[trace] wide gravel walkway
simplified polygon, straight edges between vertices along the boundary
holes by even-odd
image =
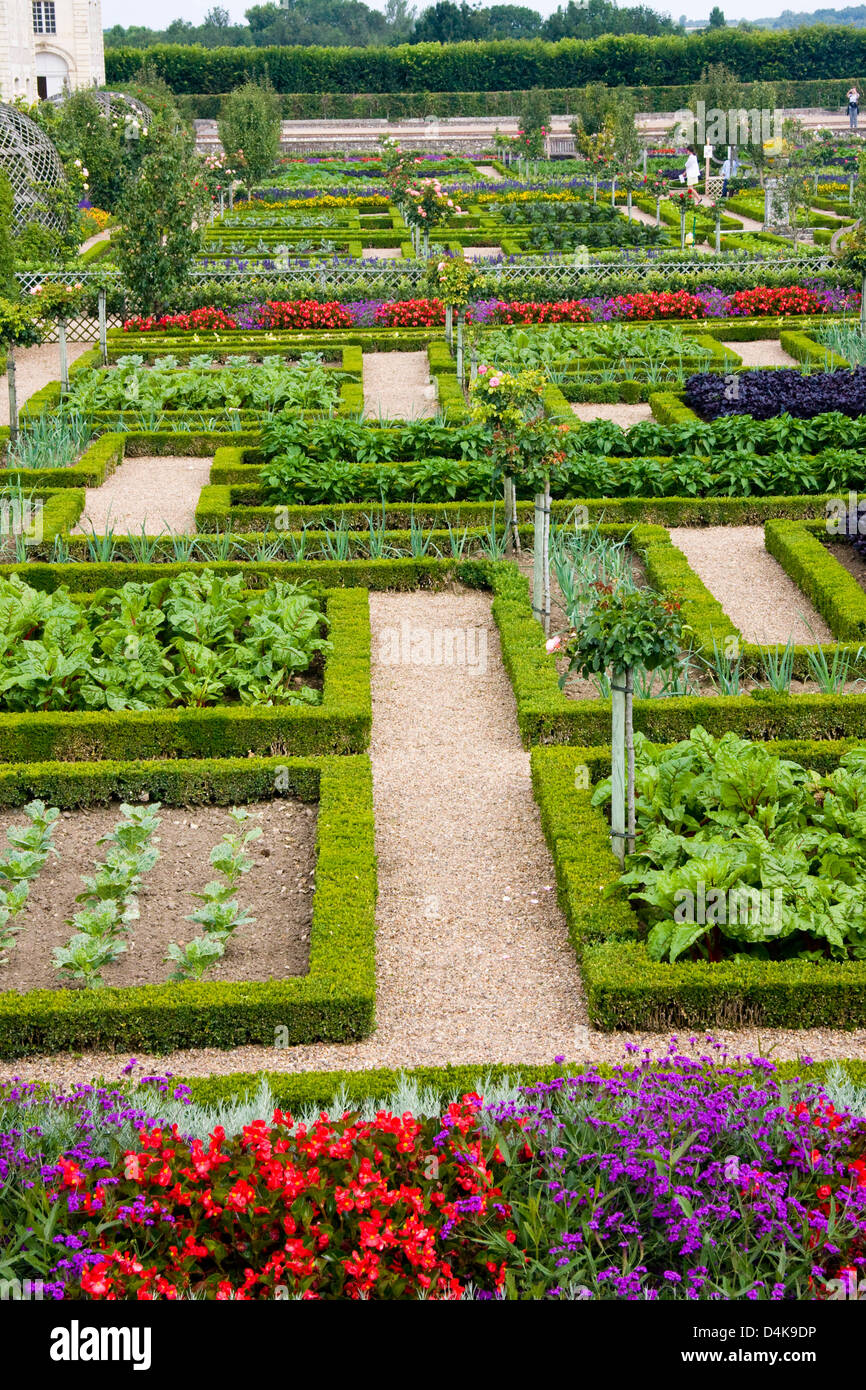
[[[611,421],[626,429],[635,424],[653,419],[652,411],[649,403],[611,403],[571,402],[571,408],[576,417],[583,422],[590,423],[596,420]]]
[[[765,549],[763,526],[737,527],[670,528],[673,545],[679,547],[701,579],[748,642],[764,644],[786,643],[790,638],[796,643],[833,642],[833,637],[824,621],[778,563]]]
[[[49,383],[60,379],[59,346],[55,344],[41,344],[31,348],[17,350],[15,355],[17,400],[19,411],[30,397]],[[0,426],[9,426],[9,416],[8,376],[4,373],[0,378]],[[69,343],[68,348],[69,366],[95,344],[89,343]]]
[[[85,509],[76,532],[88,534],[93,530],[102,534],[109,527],[122,536],[128,531],[138,534],[143,526],[148,534],[156,535],[168,528],[175,532],[195,532],[195,511],[202,487],[208,482],[212,459],[206,458],[159,456],[155,457],[135,457],[124,460],[100,487],[86,490]]]
[[[230,1050],[193,1049],[161,1056],[135,1052],[145,1071],[189,1076],[264,1071],[294,1072],[477,1062],[479,1079],[488,1063],[546,1062],[561,1053],[569,1062],[623,1061],[626,1041],[664,1053],[670,1033],[604,1034],[587,1028],[578,970],[555,897],[553,871],[532,796],[528,756],[519,743],[511,691],[502,663],[488,598],[480,594],[370,594],[373,632],[373,727],[371,748],[379,862],[377,1031],[357,1044],[318,1044],[286,1049],[251,1045]],[[809,1055],[818,1060],[866,1056],[866,1031],[761,1029],[712,1030],[712,1036],[733,1053],[759,1053],[779,1059]],[[0,1064],[0,1073],[67,1084],[97,1076],[120,1080],[127,1052],[30,1057]],[[404,629],[410,656],[424,637],[459,629],[470,633],[473,666],[402,664]]]
[[[427,352],[403,352],[363,353],[364,416],[371,419],[411,419],[434,416],[436,412],[435,387],[430,378]]]

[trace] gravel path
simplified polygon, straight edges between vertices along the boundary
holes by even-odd
[[[778,563],[765,549],[763,528],[756,526],[738,527],[670,528],[671,538],[748,642],[766,644],[785,643],[790,639],[797,643],[830,642],[834,639],[824,621]]]
[[[47,384],[60,379],[59,347],[55,344],[43,344],[27,349],[19,349],[15,355],[17,400],[19,411],[27,399]],[[8,376],[4,373],[0,378],[0,425],[9,426]],[[90,343],[69,343],[68,348],[68,360],[70,365],[94,345]]]
[[[763,223],[759,220],[754,219],[728,209],[723,209],[725,216],[729,216],[742,224],[740,230],[746,232],[760,232],[764,230]],[[730,229],[733,234],[736,234],[735,229]]]
[[[492,182],[503,181],[503,176],[500,171],[488,165],[479,165],[477,168],[477,173]]]
[[[136,1054],[145,1071],[191,1076],[265,1070],[294,1072],[476,1062],[481,1077],[488,1062],[545,1062],[562,1053],[569,1062],[621,1062],[626,1041],[664,1053],[669,1033],[604,1034],[588,1029],[577,968],[553,889],[553,870],[531,794],[528,754],[521,747],[488,599],[480,594],[375,594],[370,594],[373,629],[373,765],[380,889],[378,909],[378,1028],[371,1038],[357,1044],[316,1044],[283,1050],[259,1046],[229,1050],[194,1049],[163,1056]],[[866,1030],[714,1030],[712,1035],[732,1053],[821,1060],[866,1056]],[[0,1065],[0,1073],[69,1084],[98,1076],[120,1080],[127,1051],[26,1058]],[[399,664],[406,622],[410,655],[420,633],[462,629],[474,635],[473,667]],[[486,672],[482,668],[482,634],[486,634]]]
[[[613,421],[626,429],[639,422],[653,419],[651,408],[648,403],[597,403],[571,402],[572,412],[582,421],[587,422],[598,420]]]
[[[400,259],[402,255],[401,248],[397,247],[365,247],[362,251],[362,259],[367,260],[376,260],[380,259],[389,260]]]
[[[654,227],[658,225],[654,213],[649,213],[637,207],[633,203],[631,211],[630,219],[640,223]],[[623,205],[622,210],[628,218],[629,215]]]
[[[796,368],[800,365],[794,357],[781,347],[780,339],[757,339],[750,341],[723,341],[722,345],[739,355],[745,367],[769,367],[776,366]]]
[[[464,259],[470,261],[494,259],[500,259],[504,256],[500,246],[479,246],[464,246],[463,251]]]
[[[435,386],[430,379],[427,352],[363,353],[363,368],[364,413],[366,418],[407,419],[433,416],[436,412]]]
[[[201,488],[208,482],[212,460],[208,458],[166,457],[138,457],[126,459],[100,487],[86,490],[85,510],[75,531],[89,535],[91,528],[103,534],[109,526],[120,534],[130,531],[138,534],[143,524],[148,534],[155,535],[168,528],[176,532],[195,532],[194,514]]]
[[[107,228],[93,235],[84,241],[79,248],[79,254],[82,254],[96,244],[111,238],[113,228]]]

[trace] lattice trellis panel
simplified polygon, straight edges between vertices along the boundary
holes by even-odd
[[[263,285],[309,285],[311,280],[337,298],[343,289],[354,293],[362,280],[367,298],[390,297],[400,287],[416,288],[424,279],[426,272],[424,263],[408,261],[359,262],[354,266],[324,266],[318,270],[308,266],[275,271],[257,271],[252,275],[243,271],[193,271],[190,283],[236,286],[250,285],[250,298]],[[620,262],[590,262],[586,266],[528,258],[520,263],[494,263],[480,266],[504,289],[530,275],[544,275],[551,294],[568,291],[580,294],[586,274],[607,281],[624,274],[638,281],[663,269],[673,274],[696,270],[696,261],[624,260]],[[831,255],[792,256],[787,259],[737,256],[738,262],[760,272],[763,265],[774,270],[791,270],[802,276],[832,268],[836,262]],[[46,281],[69,282],[70,271],[34,271],[17,272],[17,277],[23,293],[27,294],[39,284]],[[88,317],[69,321],[68,336],[71,341],[95,342],[94,320]],[[114,312],[107,315],[108,327],[121,326],[125,315]],[[97,284],[113,279],[118,288],[121,283],[119,274],[112,276],[93,277]],[[92,277],[86,272],[76,273],[76,280],[87,286]]]
[[[0,166],[8,176],[13,190],[13,228],[16,232],[29,223],[36,222],[51,228],[59,228],[60,218],[42,203],[45,190],[61,186],[66,181],[60,158],[53,144],[39,127],[23,113],[6,104],[0,104]]]
[[[126,93],[91,89],[88,94],[96,101],[102,114],[109,118],[115,117],[124,120],[133,116],[143,126],[149,125],[153,118],[153,112],[146,104],[137,98]],[[61,106],[71,94],[68,90],[47,98],[48,103],[55,106]]]

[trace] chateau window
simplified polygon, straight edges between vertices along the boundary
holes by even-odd
[[[56,34],[55,0],[33,0],[32,6],[33,20],[33,33],[38,34]]]

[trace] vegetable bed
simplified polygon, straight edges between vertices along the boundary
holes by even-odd
[[[534,749],[532,754],[533,785],[556,869],[558,891],[587,991],[590,1020],[596,1027],[657,1030],[672,1027],[742,1026],[855,1028],[866,1023],[866,960],[835,961],[820,949],[815,956],[778,960],[741,956],[717,961],[685,959],[674,964],[651,959],[644,931],[619,882],[620,866],[610,849],[607,820],[593,804],[593,784],[608,774],[610,749]],[[826,775],[849,755],[858,769],[865,754],[850,744],[792,742],[770,745],[763,754],[795,760]],[[862,775],[854,774],[862,789]]]
[[[240,755],[247,752],[350,752],[365,749],[369,735],[369,619],[365,592],[325,592],[320,600],[279,581],[255,595],[244,593],[241,575],[221,577],[206,569],[195,575],[175,575],[148,585],[129,584],[75,601],[63,588],[49,595],[29,588],[16,574],[0,583],[5,646],[0,662],[0,735],[3,759],[156,756]],[[295,680],[319,654],[326,655],[321,690]],[[322,609],[330,629],[326,650],[319,636]]]
[[[163,808],[270,802],[284,795],[318,807],[315,892],[313,897],[308,972],[300,977],[255,983],[206,980],[121,987],[45,989],[0,992],[0,1053],[5,1057],[78,1048],[147,1048],[158,1051],[197,1046],[233,1047],[249,1043],[290,1045],[319,1040],[348,1041],[364,1036],[373,1027],[375,1002],[374,915],[376,892],[371,772],[365,757],[302,759],[241,758],[198,761],[22,764],[0,768],[0,804],[17,808],[37,798],[58,808],[92,807],[124,797],[132,802],[159,801]],[[207,858],[200,866],[207,878]]]

